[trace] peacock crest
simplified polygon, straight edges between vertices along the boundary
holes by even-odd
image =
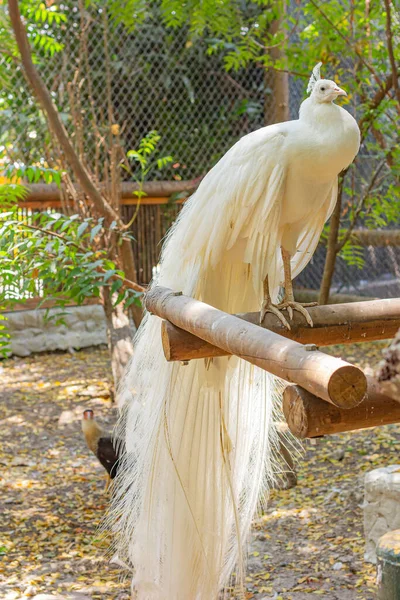
[[[319,62],[314,68],[308,84],[307,91],[307,93],[311,93],[317,81],[321,79],[320,72],[321,67],[323,63]]]

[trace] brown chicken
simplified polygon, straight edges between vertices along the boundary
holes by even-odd
[[[106,492],[108,489],[112,480],[116,476],[118,469],[120,459],[124,451],[124,447],[123,443],[117,440],[113,439],[111,435],[105,432],[95,419],[93,410],[90,409],[83,411],[82,428],[88,448],[90,449],[107,472]]]

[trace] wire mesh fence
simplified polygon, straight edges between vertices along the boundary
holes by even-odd
[[[155,13],[134,32],[114,22],[100,1],[90,8],[81,0],[63,4],[62,8],[68,16],[68,23],[61,27],[54,27],[53,38],[63,44],[63,50],[52,55],[36,49],[38,68],[83,159],[99,181],[103,179],[102,166],[108,159],[105,140],[109,134],[110,120],[118,124],[124,151],[137,147],[140,140],[151,130],[156,130],[161,134],[160,155],[171,155],[174,161],[168,171],[152,170],[151,179],[187,179],[198,176],[208,171],[239,137],[264,125],[271,120],[272,75],[256,64],[237,72],[226,72],[220,55],[207,55],[207,41],[190,42],[185,28],[172,30],[163,26]],[[51,144],[44,115],[38,110],[21,71],[9,63],[11,87],[0,98],[0,140],[5,153],[9,159],[27,164],[37,163],[55,165],[59,158],[58,149]],[[360,269],[338,258],[334,280],[334,289],[338,291],[380,297],[399,295],[397,280],[399,252],[397,248],[365,248],[357,250],[367,266]],[[164,225],[160,228],[155,220],[153,234],[142,237],[139,220],[136,226],[141,248],[146,244],[152,247],[143,263],[140,247],[135,249],[140,274],[147,280],[157,262]],[[318,289],[321,281],[325,250],[321,245],[306,270],[298,277],[297,284],[308,288]],[[295,119],[304,94],[304,83],[290,79],[290,116]],[[361,157],[361,173],[367,175],[371,167],[371,158],[366,154]]]

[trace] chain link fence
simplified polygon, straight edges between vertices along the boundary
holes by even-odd
[[[157,130],[161,136],[159,156],[172,155],[174,162],[164,171],[153,169],[150,179],[187,179],[205,174],[237,139],[271,121],[272,76],[260,66],[253,65],[238,72],[226,72],[221,57],[207,54],[207,41],[190,42],[185,28],[174,30],[165,28],[155,14],[133,32],[114,22],[100,2],[88,10],[83,0],[63,4],[68,23],[53,28],[53,37],[64,46],[62,51],[49,55],[38,48],[36,52],[39,70],[81,155],[98,180],[102,180],[102,163],[107,160],[105,140],[109,134],[109,120],[119,124],[124,151],[137,147],[141,138],[151,130]],[[56,148],[51,145],[44,116],[38,109],[20,70],[9,64],[11,86],[0,98],[0,142],[8,159],[29,164],[37,163],[52,166],[60,159]],[[356,250],[366,266],[361,269],[338,259],[334,280],[334,290],[344,293],[383,297],[400,295],[397,281],[399,274],[399,250],[395,248],[365,248]],[[304,272],[298,277],[297,285],[319,290],[323,269],[325,249],[321,246]],[[290,117],[295,119],[304,94],[305,83],[290,79]],[[366,174],[371,167],[371,158],[366,155],[361,158],[362,171]]]

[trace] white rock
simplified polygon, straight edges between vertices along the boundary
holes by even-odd
[[[7,320],[7,326],[11,335],[10,345],[12,354],[24,357],[36,352],[78,349],[94,345],[107,344],[106,325],[104,311],[101,305],[89,305],[91,306],[68,307],[68,314],[64,315],[65,325],[56,325],[55,320],[44,320],[45,309],[27,310],[5,313]],[[57,311],[50,311],[55,315]]]
[[[387,467],[376,469],[367,473],[365,477],[364,485],[365,491],[363,508],[364,514],[364,530],[366,545],[365,553],[364,557],[367,562],[376,563],[376,546],[381,536],[390,531],[400,528],[400,465],[392,465]]]

